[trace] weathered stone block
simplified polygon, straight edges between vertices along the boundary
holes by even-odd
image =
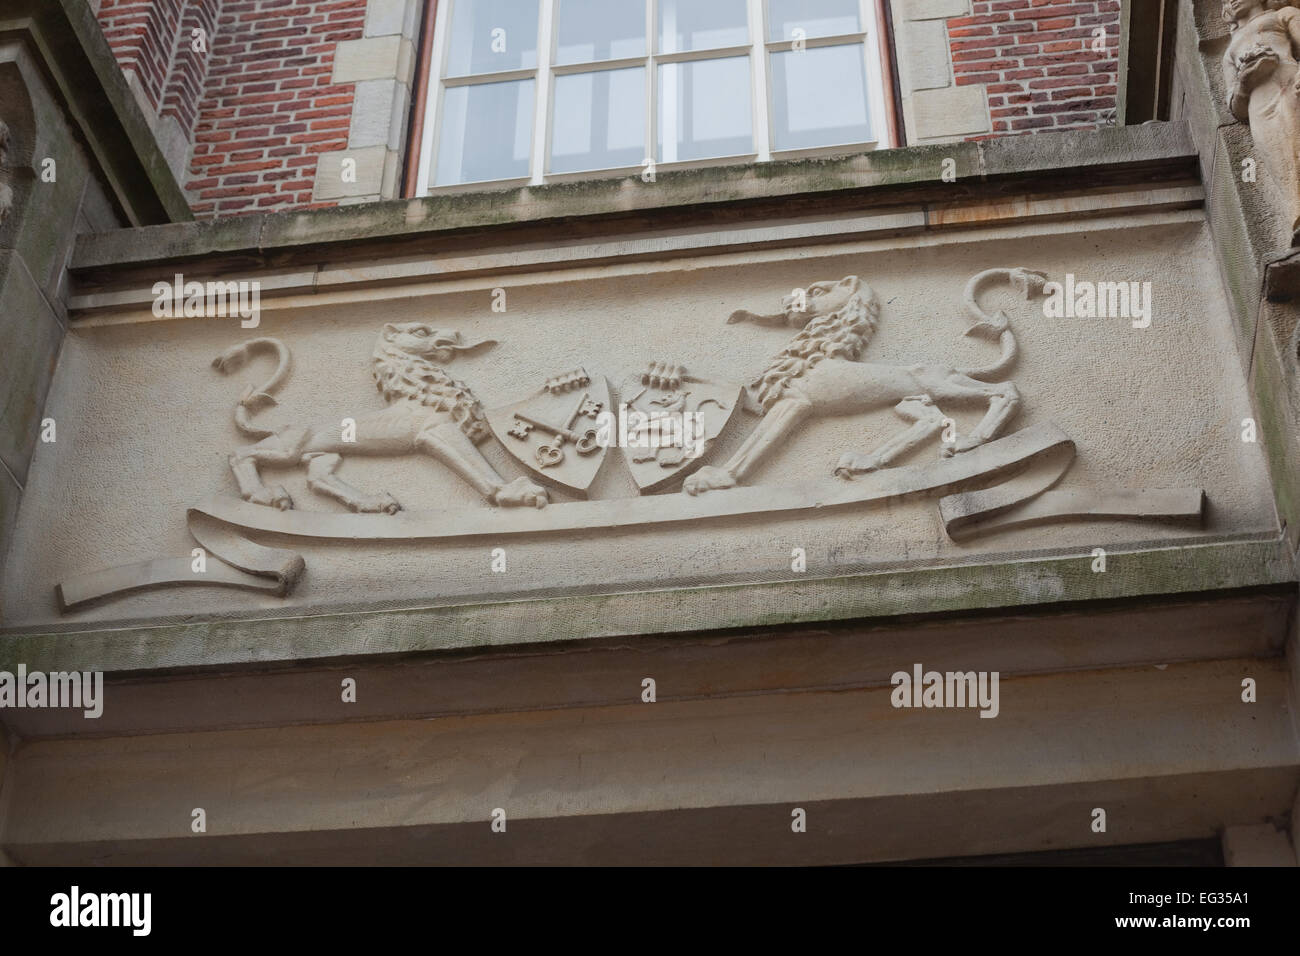
[[[1263,283],[1262,262],[1269,251],[1259,244],[1259,232],[1274,230],[1261,229],[1271,214],[1262,193],[1268,186],[1260,181],[1248,184],[1240,182],[1240,160],[1249,151],[1248,134],[1242,126],[1222,127],[1217,133],[1210,178],[1206,192],[1207,217],[1216,242],[1220,267],[1231,307],[1232,320],[1237,336],[1237,351],[1244,368],[1251,355]],[[1250,216],[1261,217],[1255,219],[1255,226],[1250,225]]]
[[[898,38],[898,54],[907,88],[912,91],[945,87],[950,84],[950,64],[946,28],[940,20],[930,20],[918,22],[906,22]]]
[[[366,14],[364,33],[365,37],[379,37],[397,34],[412,39],[419,24],[419,12],[422,5],[415,0],[368,0]]]
[[[11,251],[0,251],[0,315],[5,318],[0,330],[0,460],[19,482],[25,482],[40,424],[42,411],[64,330],[21,257]]]
[[[968,15],[971,11],[970,0],[903,0],[896,4],[905,20],[921,20],[940,19]]]
[[[383,180],[384,168],[388,150],[383,144],[369,147],[322,153],[318,164],[313,194],[315,200],[339,199],[344,197],[380,194]],[[348,159],[355,163],[355,168],[345,172],[345,163]]]
[[[375,79],[394,78],[408,80],[413,61],[411,42],[403,37],[394,35],[341,42],[337,45],[334,62],[333,83],[344,83]]]
[[[916,138],[929,139],[967,135],[988,131],[990,127],[986,93],[983,86],[959,86],[940,89],[918,91],[912,96],[911,109]]]
[[[403,140],[409,106],[409,93],[407,87],[394,79],[363,80],[356,84],[348,144],[352,148],[386,145],[391,150],[399,149]]]

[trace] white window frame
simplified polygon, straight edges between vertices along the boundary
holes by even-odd
[[[655,162],[655,171],[832,155],[864,151],[891,145],[889,99],[894,91],[885,88],[890,74],[881,62],[882,41],[877,34],[884,22],[877,0],[858,0],[860,32],[804,39],[805,48],[860,44],[867,85],[866,96],[874,140],[806,148],[775,150],[772,144],[773,93],[769,79],[771,54],[792,50],[794,41],[767,41],[767,0],[745,0],[750,43],[730,47],[665,54],[658,52],[657,0],[645,1],[647,52],[645,56],[554,66],[557,0],[539,0],[537,67],[458,77],[446,77],[446,52],[455,4],[474,0],[440,0],[436,7],[432,55],[427,82],[435,87],[426,98],[426,112],[420,151],[416,195],[425,195],[578,180],[620,177],[642,172],[644,165],[559,173],[549,172],[551,126],[550,113],[556,76],[638,67],[645,68],[646,150],[648,160],[658,150],[658,68],[660,64],[748,56],[751,76],[751,131],[755,148],[752,152],[702,159]],[[529,176],[433,186],[444,94],[448,88],[530,78],[535,79]]]

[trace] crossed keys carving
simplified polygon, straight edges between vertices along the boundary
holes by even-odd
[[[553,441],[539,444],[533,453],[540,468],[547,468],[559,465],[565,458],[564,443],[572,441],[579,456],[591,455],[599,449],[597,441],[597,429],[589,428],[580,433],[572,429],[578,418],[583,416],[596,420],[603,407],[603,403],[592,400],[589,392],[584,392],[561,427],[520,412],[514,413],[514,421],[508,433],[518,439],[527,440],[532,429],[536,428],[551,435]]]

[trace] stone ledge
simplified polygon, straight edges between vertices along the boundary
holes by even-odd
[[[1113,551],[1105,574],[1091,572],[1091,551],[1000,563],[927,568],[808,580],[582,595],[545,596],[485,603],[384,610],[325,609],[307,617],[298,613],[252,619],[219,618],[175,624],[128,623],[77,631],[75,625],[26,631],[0,631],[0,669],[13,670],[20,661],[33,670],[101,670],[113,674],[252,664],[266,666],[388,655],[551,645],[594,638],[644,635],[650,621],[682,621],[695,631],[912,615],[920,605],[935,614],[994,609],[1038,607],[1274,586],[1295,581],[1291,551],[1280,538]]]
[[[644,184],[637,176],[556,183],[541,186],[453,193],[355,206],[239,217],[220,224],[178,224],[78,237],[70,268],[93,281],[112,271],[218,255],[230,262],[281,262],[287,257],[335,247],[355,255],[356,243],[412,242],[511,227],[617,220],[642,226],[672,217],[697,216],[701,209],[731,206],[730,216],[839,210],[909,202],[948,202],[976,196],[980,187],[999,188],[1022,179],[1041,189],[1078,189],[1088,185],[1080,170],[1100,180],[1108,176],[1146,182],[1151,167],[1171,168],[1194,176],[1196,153],[1183,123],[1163,123],[1088,131],[1050,133],[973,142],[923,145],[836,157],[659,172],[657,184]],[[956,182],[942,181],[945,159],[952,159]]]
[[[631,673],[653,674],[662,699],[680,701],[780,693],[794,687],[801,693],[889,686],[902,661],[942,661],[945,670],[997,670],[1003,679],[1068,670],[1087,671],[1161,663],[1281,657],[1294,598],[1286,588],[1256,589],[1213,595],[1185,595],[1141,601],[1107,601],[1076,608],[922,616],[878,621],[821,622],[801,626],[672,633],[466,653],[431,653],[339,662],[305,662],[300,666],[109,676],[104,686],[107,705],[100,717],[89,721],[75,708],[10,708],[4,722],[22,739],[185,732],[394,719],[442,718],[572,707],[616,706],[628,702]],[[366,692],[348,703],[319,689],[335,685],[344,673]],[[1125,640],[1098,640],[1099,635],[1121,635]],[[232,698],[243,702],[236,711],[226,705]]]

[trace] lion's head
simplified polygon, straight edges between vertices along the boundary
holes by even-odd
[[[468,437],[478,443],[490,436],[490,431],[481,406],[466,384],[454,379],[436,363],[450,362],[457,353],[495,344],[493,339],[464,344],[458,331],[440,329],[421,322],[385,323],[372,352],[371,368],[372,376],[385,401],[414,400],[441,411],[448,411]]]
[[[786,325],[803,328],[772,361],[764,372],[750,386],[751,395],[765,412],[783,396],[789,383],[826,358],[857,359],[875,330],[879,314],[879,306],[874,292],[854,275],[835,281],[820,281],[783,298],[781,312],[761,315],[742,310],[732,313],[727,322],[755,322],[766,325]]]
[[[451,361],[457,352],[473,350],[485,346],[495,344],[494,340],[484,340],[473,343],[463,343],[460,331],[439,329],[423,322],[385,323],[376,347],[376,355],[381,349],[387,354],[403,354],[424,358],[443,363]]]

